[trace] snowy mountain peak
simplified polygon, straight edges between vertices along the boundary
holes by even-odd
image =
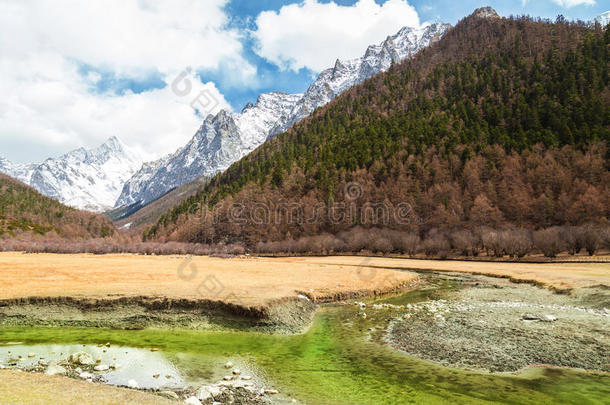
[[[610,23],[610,11],[605,11],[607,12],[603,13],[595,18],[594,21],[600,23],[601,26],[604,27]]]
[[[126,183],[116,205],[118,207],[139,202],[145,204],[163,195],[174,188],[202,176],[211,176],[226,169],[232,164],[262,144],[270,137],[285,131],[297,122],[310,115],[315,109],[324,105],[343,92],[370,77],[411,56],[440,38],[451,27],[447,24],[434,24],[417,28],[405,27],[395,34],[387,37],[381,44],[369,46],[362,58],[336,61],[333,67],[321,72],[317,79],[304,94],[289,94],[277,92],[261,94],[255,104],[248,103],[240,113],[219,112],[216,116],[207,117],[189,143],[172,154],[158,161],[146,164]]]
[[[101,145],[93,149],[78,148],[57,158],[50,158],[39,164],[13,164],[5,159],[0,160],[0,171],[18,179],[30,185],[43,194],[73,207],[95,211],[102,211],[112,207],[120,194],[124,183],[142,166],[142,160],[138,154],[127,148],[117,137],[112,137]]]

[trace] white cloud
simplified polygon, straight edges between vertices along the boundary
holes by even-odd
[[[284,69],[298,70],[305,67],[316,71],[320,71],[332,65],[337,57],[344,59],[361,56],[367,45],[380,42],[404,26],[419,26],[420,22],[416,10],[405,0],[389,0],[382,5],[376,4],[374,0],[360,0],[352,6],[340,6],[333,2],[324,4],[314,0],[306,0],[302,3],[284,6],[278,12],[268,11],[261,13],[256,20],[257,29],[252,33],[257,43],[256,53]]]
[[[596,0],[551,0],[555,3],[565,8],[569,8],[580,5],[594,5],[596,4]]]
[[[0,155],[17,160],[35,161],[81,146],[95,146],[114,134],[127,144],[156,155],[171,152],[190,138],[201,122],[189,104],[204,89],[218,101],[213,110],[230,107],[213,83],[204,83],[190,74],[191,92],[181,97],[171,90],[172,80],[185,68],[219,70],[231,75],[234,85],[244,85],[255,80],[256,69],[243,59],[239,33],[225,27],[228,21],[223,9],[228,0],[86,0],[1,0],[0,5],[0,145]],[[109,72],[119,78],[142,80],[153,74],[161,76],[168,86],[135,94],[128,91],[123,94],[95,92],[95,84],[102,78],[95,70]],[[84,65],[91,66],[95,69],[84,76],[78,68]]]

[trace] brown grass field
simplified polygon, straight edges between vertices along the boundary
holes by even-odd
[[[176,404],[177,402],[168,400],[156,395],[129,389],[119,388],[56,376],[49,376],[42,374],[1,370],[0,375],[0,404],[5,405],[21,404],[36,405],[58,404],[67,405],[101,405],[144,404],[149,405]]]
[[[376,268],[427,271],[441,271],[485,275],[508,278],[516,282],[527,282],[562,290],[600,285],[610,286],[610,263],[526,263],[492,262],[421,260],[375,257],[370,258],[335,256],[333,257],[304,257],[282,258],[277,260],[298,264],[314,264],[352,266],[364,266]]]
[[[149,256],[127,255],[110,255],[100,256],[81,254],[75,255],[0,253],[0,299],[5,300],[9,299],[35,297],[111,298],[141,296],[196,300],[217,300],[245,306],[260,306],[273,301],[296,296],[300,291],[315,299],[328,299],[333,297],[348,296],[353,293],[375,293],[389,291],[418,279],[414,273],[349,265],[294,262],[289,259],[243,258],[227,259],[208,257]]]
[[[371,294],[389,291],[417,280],[417,275],[407,270],[449,271],[511,278],[515,281],[535,283],[560,290],[598,285],[610,286],[610,263],[515,263],[413,260],[375,257],[371,258],[353,256],[264,258],[254,257],[228,259],[209,257],[200,257],[113,255],[100,256],[81,254],[75,255],[0,253],[0,300],[36,297],[63,297],[105,299],[124,297],[141,297],[198,300],[216,300],[248,307],[263,306],[268,303],[304,293],[316,300],[326,300],[358,294]]]

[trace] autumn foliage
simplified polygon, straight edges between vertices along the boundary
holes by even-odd
[[[326,251],[364,244],[371,251],[407,251],[398,245],[410,245],[420,237],[419,247],[431,255],[442,256],[456,250],[470,255],[481,251],[520,258],[536,247],[551,257],[557,249],[556,240],[572,252],[587,240],[594,251],[595,240],[570,235],[569,228],[589,224],[606,225],[610,210],[609,141],[610,137],[609,30],[561,21],[554,23],[526,18],[486,19],[469,17],[461,22],[437,43],[410,59],[350,90],[285,133],[274,138],[212,180],[199,193],[171,209],[143,234],[145,239],[159,241],[171,240],[200,243],[240,243],[265,250]],[[370,232],[369,236],[348,233],[356,228]],[[285,243],[289,248],[279,248],[273,243]],[[357,194],[346,192],[356,184]],[[376,232],[388,232],[381,239]]]

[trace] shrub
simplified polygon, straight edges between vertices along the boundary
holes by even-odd
[[[437,256],[443,258],[447,258],[448,255],[451,248],[449,241],[444,235],[440,233],[433,232],[422,242],[422,247],[426,256],[432,257]]]
[[[589,255],[593,256],[599,248],[601,240],[599,230],[591,225],[586,226],[581,229],[582,240],[583,246]]]
[[[547,229],[541,230],[534,232],[534,244],[546,257],[553,258],[564,249],[564,244],[561,237],[560,231],[558,227],[553,227]]]
[[[533,243],[531,235],[529,231],[520,229],[514,229],[512,230],[505,230],[500,233],[500,243],[502,246],[504,252],[512,258],[522,258],[529,253],[530,253],[533,247]]]
[[[479,249],[479,238],[474,234],[468,230],[462,230],[451,233],[451,241],[452,247],[458,251],[464,256],[477,256]]]

